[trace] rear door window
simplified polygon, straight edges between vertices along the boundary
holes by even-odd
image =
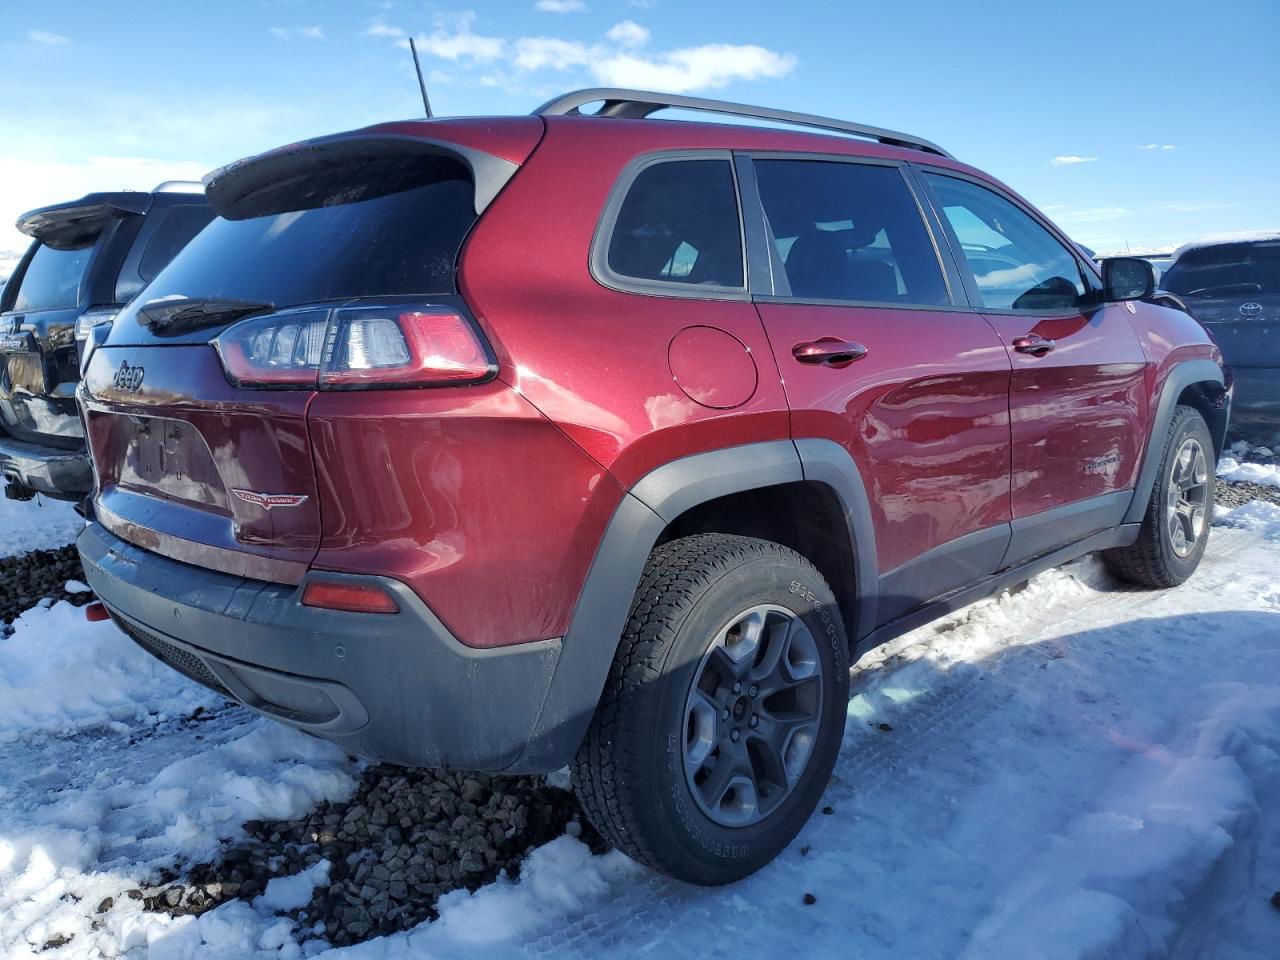
[[[32,312],[73,307],[78,304],[80,283],[94,248],[93,242],[73,249],[57,249],[40,243],[19,282],[12,310],[20,312]]]
[[[661,160],[644,167],[631,182],[613,223],[607,247],[606,274],[628,287],[639,284],[658,284],[675,288],[689,288],[690,295],[697,296],[699,290],[745,290],[742,230],[733,172],[728,158]]]
[[[1067,247],[1028,213],[995,192],[964,179],[938,174],[924,174],[957,240],[985,308],[1018,311],[1076,310],[1083,302],[1087,289],[1077,260]]]
[[[916,201],[898,167],[822,160],[757,159],[754,164],[759,192],[778,260],[782,262],[792,298],[900,305],[948,305],[949,298],[940,262]]]

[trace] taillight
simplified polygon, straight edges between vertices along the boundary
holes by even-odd
[[[313,607],[363,613],[393,614],[398,612],[398,605],[392,596],[377,586],[316,580],[307,582],[301,600],[302,604]]]
[[[283,313],[251,318],[234,324],[214,340],[226,373],[233,383],[241,386],[316,387],[328,338],[330,310]]]
[[[292,311],[251,318],[231,326],[213,341],[230,381],[242,387],[348,389],[426,386],[480,382],[497,372],[482,338],[467,317],[449,307],[392,305]]]
[[[485,378],[490,373],[490,363],[483,346],[467,320],[454,311],[443,309],[430,309],[390,311],[361,308],[335,311],[336,334],[332,360],[321,373],[320,383],[327,386],[402,385],[474,381]]]

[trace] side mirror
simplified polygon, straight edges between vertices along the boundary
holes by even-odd
[[[1104,300],[1108,302],[1116,302],[1145,299],[1154,292],[1156,285],[1154,269],[1150,262],[1142,258],[1119,257],[1106,259],[1101,262],[1104,293]]]

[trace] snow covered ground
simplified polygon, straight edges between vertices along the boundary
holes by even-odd
[[[0,557],[12,556],[34,550],[60,547],[73,541],[85,523],[69,503],[41,497],[25,502],[9,500],[0,496]]]
[[[823,808],[777,862],[741,884],[709,891],[667,881],[612,853],[597,857],[568,835],[535,851],[516,883],[502,881],[440,900],[440,919],[405,933],[330,952],[312,938],[305,951],[335,958],[735,956],[1008,958],[1163,957],[1251,960],[1278,956],[1280,913],[1268,901],[1280,888],[1280,506],[1256,503],[1220,514],[1201,571],[1180,589],[1152,594],[1122,586],[1089,557],[891,643],[855,668],[846,740]],[[161,869],[209,858],[242,835],[246,819],[295,817],[321,800],[349,795],[359,770],[340,750],[219,702],[137,650],[109,623],[89,624],[66,603],[27,611],[0,645],[0,957],[295,958],[310,934],[280,912],[304,902],[326,873],[323,862],[298,878],[276,880],[254,902],[232,901],[198,918],[149,913],[123,893]]]

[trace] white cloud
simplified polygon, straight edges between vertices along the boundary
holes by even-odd
[[[374,20],[364,32],[364,35],[377,37],[402,38],[405,36],[405,31],[399,27],[388,24],[381,20]]]
[[[1056,156],[1049,162],[1054,166],[1062,166],[1073,165],[1092,162],[1096,161],[1097,157],[1085,157],[1073,155],[1066,155],[1064,156]]]
[[[35,42],[48,45],[62,45],[70,42],[69,38],[63,35],[57,33],[46,31],[33,29],[28,31],[28,38]]]
[[[490,68],[472,77],[479,84],[529,92],[529,74],[541,71],[561,72],[577,69],[603,85],[653,88],[674,94],[727,86],[732,81],[782,77],[794,70],[797,58],[756,45],[711,43],[667,51],[638,51],[651,41],[650,30],[631,20],[624,20],[612,26],[598,44],[547,36],[502,37],[481,35],[474,31],[476,13],[436,14],[432,33],[414,38],[422,54],[451,61],[464,70],[484,66]],[[363,32],[371,36],[392,38],[398,45],[407,46],[405,29],[377,19]]]
[[[535,9],[541,12],[560,14],[565,14],[577,12],[583,12],[587,10],[587,4],[581,0],[536,0]]]
[[[591,68],[598,80],[606,85],[657,89],[671,93],[682,93],[703,89],[723,87],[736,80],[785,77],[794,67],[797,59],[790,54],[780,54],[756,45],[706,44],[645,57],[623,52],[592,63]]]
[[[1138,149],[1146,151],[1154,150],[1173,151],[1177,149],[1175,145],[1171,144],[1167,144],[1147,143],[1149,144],[1140,145]]]
[[[516,54],[514,63],[518,70],[532,71],[547,68],[561,70],[586,63],[590,58],[590,52],[584,44],[551,37],[520,37],[515,44]]]
[[[618,23],[608,30],[605,37],[621,46],[631,48],[643,46],[649,42],[651,35],[650,30],[629,19]]]
[[[415,36],[416,45],[422,53],[453,61],[467,60],[479,63],[493,62],[503,56],[506,46],[505,39],[475,34],[472,29],[476,16],[472,11],[454,14],[438,14],[435,18],[435,28],[431,34]]]
[[[1132,212],[1126,208],[1115,207],[1075,208],[1067,206],[1057,206],[1053,212],[1054,219],[1064,223],[1092,223],[1103,222],[1123,218]],[[1050,208],[1045,207],[1045,211],[1049,212]]]
[[[270,27],[271,34],[282,39],[294,37],[317,40],[325,39],[323,28],[318,26]]]

